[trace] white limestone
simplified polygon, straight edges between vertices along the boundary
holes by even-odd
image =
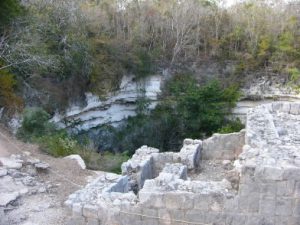
[[[84,161],[81,157],[82,156],[78,155],[73,154],[73,155],[66,156],[65,159],[68,159],[75,160],[79,166],[83,169],[86,169],[86,165]]]
[[[121,83],[119,90],[113,93],[108,94],[107,99],[103,100],[91,93],[86,93],[86,106],[82,107],[75,105],[70,106],[63,115],[56,113],[52,120],[61,127],[68,127],[75,123],[75,130],[87,130],[105,124],[110,124],[114,126],[118,126],[118,123],[130,116],[136,116],[136,106],[135,104],[138,98],[142,96],[141,90],[144,89],[144,96],[148,98],[151,102],[149,108],[153,109],[156,105],[158,95],[161,91],[162,77],[157,75],[142,79],[139,81],[135,81],[133,76],[124,76]]]
[[[20,169],[22,166],[22,162],[19,162],[11,158],[4,157],[0,157],[0,159],[1,165],[2,165],[7,168],[10,169]]]
[[[4,207],[8,205],[10,203],[16,200],[20,195],[18,192],[12,192],[8,193],[1,193],[0,198],[0,207]]]

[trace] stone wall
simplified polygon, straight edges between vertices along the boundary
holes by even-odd
[[[242,149],[245,143],[245,132],[244,130],[242,131],[237,133],[223,134],[215,134],[211,137],[203,141],[202,159],[209,160],[213,159],[220,160],[231,160],[236,159],[238,155],[242,152]]]
[[[124,187],[134,178],[133,174],[151,168],[151,176],[147,176],[136,195],[124,188],[119,192],[113,192],[116,190],[101,188],[113,184],[106,185],[106,178],[100,178],[73,196],[67,201],[72,213],[72,224],[123,225],[162,225],[167,224],[171,225],[200,224],[233,225],[300,225],[300,108],[300,104],[284,103],[274,103],[257,107],[249,111],[247,119],[247,127],[245,133],[245,144],[242,148],[244,132],[227,135],[216,135],[207,140],[202,141],[186,139],[180,153],[159,153],[151,148],[145,147],[137,150],[137,155],[133,157],[138,169],[129,175],[125,173],[134,160],[124,165],[123,176],[118,176],[110,180]],[[193,180],[186,176],[187,168],[191,172],[201,164],[200,155],[205,159],[236,159],[234,163],[235,168],[227,173],[223,180],[219,181],[205,180]],[[145,159],[150,165],[144,163]]]

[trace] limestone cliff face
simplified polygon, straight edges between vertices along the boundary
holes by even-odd
[[[136,116],[136,105],[137,99],[143,95],[150,100],[150,108],[154,108],[158,101],[158,96],[160,93],[164,76],[158,75],[154,75],[138,81],[135,81],[133,76],[124,76],[121,83],[120,88],[117,92],[109,94],[106,100],[100,100],[99,97],[90,93],[86,93],[86,106],[84,107],[74,104],[69,106],[64,114],[56,113],[52,120],[61,127],[71,127],[75,131],[87,131],[91,129],[105,124],[109,124],[116,127],[122,121],[130,116]],[[246,122],[246,115],[248,110],[262,104],[270,103],[274,101],[283,101],[296,102],[300,101],[300,96],[288,86],[284,86],[280,80],[273,78],[262,77],[260,78],[248,83],[241,89],[242,97],[233,110],[233,116],[240,118],[242,122]]]
[[[90,93],[86,93],[86,106],[82,107],[77,105],[70,105],[64,114],[56,113],[52,120],[61,127],[67,127],[79,131],[85,131],[105,124],[109,124],[116,127],[121,121],[131,116],[136,116],[136,105],[138,98],[143,96],[150,100],[150,108],[154,108],[156,106],[158,97],[161,91],[162,76],[156,75],[137,81],[135,81],[133,76],[124,76],[121,83],[120,88],[117,92],[109,94],[106,100],[100,100],[100,98]]]
[[[280,76],[275,76],[271,77],[261,76],[260,78],[249,80],[241,90],[242,95],[240,101],[238,101],[236,106],[232,112],[234,117],[239,117],[242,122],[246,123],[246,117],[248,110],[260,105],[265,104],[271,103],[275,101],[300,102],[300,95],[292,88],[288,85],[284,85],[285,81],[280,78]]]

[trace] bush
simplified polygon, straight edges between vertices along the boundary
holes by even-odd
[[[241,123],[240,119],[235,119],[237,120],[228,121],[228,123],[218,130],[218,133],[224,134],[229,133],[238,132],[245,128],[244,124]]]
[[[0,108],[5,107],[9,113],[13,113],[16,111],[20,110],[23,106],[23,102],[21,98],[15,94],[15,88],[17,84],[17,82],[14,75],[10,73],[10,71],[3,69],[4,70],[0,70]],[[0,67],[4,65],[0,61]]]
[[[70,138],[65,132],[61,131],[55,134],[49,135],[44,136],[39,138],[36,140],[39,144],[41,149],[45,152],[55,157],[61,157],[73,154],[78,154],[80,150],[80,147],[75,139]]]
[[[22,125],[18,132],[17,136],[27,141],[32,141],[37,138],[44,137],[42,136],[48,135],[55,132],[55,128],[54,124],[49,122],[50,116],[48,113],[41,108],[26,108],[23,114],[23,118]]]
[[[16,0],[1,0],[0,3],[0,29],[2,25],[7,25],[8,22],[10,22],[10,20],[21,13],[22,9],[20,5],[20,1]]]

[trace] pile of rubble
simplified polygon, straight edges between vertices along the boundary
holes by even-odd
[[[0,157],[0,214],[6,213],[16,208],[20,203],[19,201],[22,197],[39,193],[44,193],[50,190],[53,186],[48,182],[44,182],[39,179],[39,173],[47,173],[49,166],[47,163],[44,163],[37,159],[32,158],[21,155],[12,155],[9,157]],[[4,221],[5,217],[4,216],[0,216],[0,224],[5,224],[6,222]]]

